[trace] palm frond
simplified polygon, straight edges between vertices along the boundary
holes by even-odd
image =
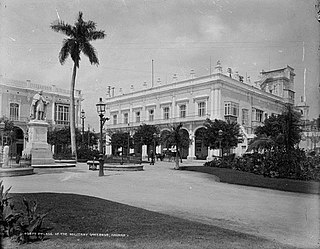
[[[63,21],[57,21],[53,23],[50,26],[54,31],[63,33],[64,34],[70,37],[74,37],[74,32],[73,27],[69,24],[68,24]]]
[[[265,136],[261,136],[259,137],[255,137],[249,145],[247,150],[248,152],[254,150],[261,150],[269,148],[275,145],[275,141],[270,137]]]
[[[62,65],[63,65],[70,54],[70,43],[71,43],[70,39],[64,39],[63,41],[63,45],[60,51],[59,56],[59,60]]]
[[[91,31],[88,35],[88,40],[91,41],[91,40],[104,39],[106,35],[105,34],[103,30],[98,30],[100,31]]]
[[[85,23],[86,29],[90,31],[95,31],[96,29],[96,23],[90,20],[86,22]]]
[[[83,16],[83,12],[79,11],[77,21],[77,23],[83,23],[84,22],[82,16]]]
[[[95,48],[88,42],[86,42],[82,44],[82,49],[81,49],[83,53],[87,56],[88,56],[90,63],[93,64],[99,65],[99,61],[97,56]]]

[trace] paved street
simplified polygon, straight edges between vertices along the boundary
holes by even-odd
[[[213,176],[200,173],[172,170],[174,163],[162,162],[156,162],[155,166],[145,165],[145,171],[133,172],[117,172],[105,171],[105,177],[98,177],[98,171],[88,171],[86,164],[80,164],[74,169],[35,169],[36,175],[18,177],[4,178],[4,183],[6,187],[12,186],[12,192],[54,192],[82,194],[98,197],[188,219],[198,221],[260,236],[283,243],[308,248],[319,248],[319,226],[320,222],[319,215],[320,201],[318,195],[312,195],[241,186],[216,182]]]

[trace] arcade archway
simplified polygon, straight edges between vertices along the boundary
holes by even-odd
[[[208,155],[208,147],[204,145],[203,139],[204,137],[205,128],[201,127],[202,128],[197,129],[195,133],[195,153],[196,159],[206,160],[206,159]]]

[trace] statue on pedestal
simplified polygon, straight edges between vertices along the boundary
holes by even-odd
[[[40,120],[45,120],[46,116],[46,113],[47,105],[50,103],[44,98],[42,90],[40,92],[34,95],[30,109],[30,115],[31,119]]]
[[[3,149],[3,167],[8,167],[9,165],[9,148],[8,144],[5,144],[4,148]]]

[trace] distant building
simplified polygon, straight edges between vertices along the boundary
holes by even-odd
[[[13,156],[21,154],[26,144],[27,132],[27,123],[29,122],[30,114],[30,108],[33,96],[42,89],[43,93],[43,96],[50,102],[47,108],[46,121],[53,127],[61,127],[68,126],[70,118],[69,112],[70,108],[70,94],[69,90],[59,88],[54,85],[50,86],[38,84],[32,82],[28,80],[26,81],[21,81],[6,79],[0,76],[0,117],[4,116],[13,121],[15,127],[12,136],[14,136],[13,143],[10,147],[10,152]],[[80,125],[80,115],[82,96],[80,89],[75,91],[76,119],[76,125]],[[4,137],[4,142],[12,140],[8,137]]]
[[[129,131],[133,133],[135,129],[143,123],[158,126],[162,132],[168,129],[168,125],[182,123],[185,135],[190,137],[192,142],[187,150],[182,151],[183,158],[194,159],[211,159],[215,152],[204,146],[201,139],[201,132],[204,128],[203,123],[206,118],[235,121],[239,123],[244,140],[238,146],[234,152],[239,155],[243,154],[247,148],[249,140],[253,138],[255,128],[261,125],[268,116],[281,113],[286,103],[294,104],[294,69],[288,66],[281,69],[270,71],[262,71],[260,80],[252,84],[249,79],[242,76],[237,73],[233,74],[230,68],[224,72],[219,60],[212,75],[194,78],[194,71],[188,80],[178,81],[176,75],[170,84],[161,84],[148,89],[144,84],[144,89],[117,96],[111,94],[106,98],[107,108],[107,116],[111,118],[107,125],[107,130],[111,133],[117,130]],[[158,153],[164,149],[162,145],[157,148]]]
[[[301,116],[301,127],[302,131],[301,140],[299,146],[299,147],[304,149],[307,151],[315,151],[316,153],[320,153],[320,116],[316,119],[310,120],[309,115],[309,106],[303,100],[303,96],[301,100],[301,102],[294,108],[300,112]]]

